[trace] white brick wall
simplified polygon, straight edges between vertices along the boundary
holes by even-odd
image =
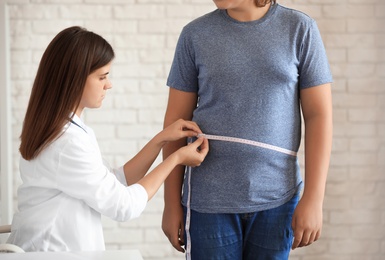
[[[96,131],[102,152],[112,165],[120,165],[133,155],[155,134],[161,130],[168,92],[165,82],[172,59],[177,38],[182,27],[191,20],[215,8],[214,4],[209,0],[8,0],[10,25],[12,102],[12,119],[15,180],[15,191],[20,182],[18,174],[18,138],[33,79],[42,53],[49,42],[57,32],[71,25],[81,25],[104,36],[115,48],[117,56],[111,74],[113,85],[101,109],[86,112],[85,121]],[[281,4],[304,11],[316,19],[322,34],[335,80],[333,88],[334,120],[334,136],[332,157],[324,207],[324,226],[322,238],[312,246],[294,251],[289,259],[298,260],[381,260],[385,254],[385,75],[385,0],[277,0]],[[107,249],[138,248],[145,259],[183,259],[182,255],[171,247],[160,229],[163,205],[162,188],[140,218],[126,223],[119,223],[103,218]]]

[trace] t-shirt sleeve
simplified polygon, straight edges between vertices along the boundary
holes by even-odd
[[[198,86],[198,72],[196,68],[195,61],[194,52],[191,37],[189,37],[188,31],[185,27],[182,31],[178,40],[175,52],[173,61],[167,81],[168,86],[182,91],[191,92],[197,92]]]
[[[304,35],[303,40],[300,47],[300,55],[299,78],[299,85],[301,89],[307,88],[324,84],[332,82],[332,76],[325,48],[319,30],[315,21],[311,20],[310,26],[309,26]]]

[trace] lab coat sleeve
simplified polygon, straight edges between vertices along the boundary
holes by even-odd
[[[137,184],[125,186],[117,179],[125,176],[116,177],[104,164],[98,148],[92,141],[88,143],[83,140],[77,142],[77,139],[72,139],[60,150],[56,179],[57,190],[58,189],[75,199],[81,200],[98,212],[117,221],[126,221],[130,219],[138,217],[143,211],[147,203],[148,195],[143,186]]]
[[[128,186],[127,183],[124,172],[124,166],[117,168],[116,169],[111,167],[107,161],[103,158],[103,163],[113,174],[114,172],[115,177],[119,180],[119,182],[126,186]]]
[[[112,171],[120,183],[124,185],[124,186],[128,186],[127,183],[124,172],[123,166],[120,167],[116,169],[112,169]]]

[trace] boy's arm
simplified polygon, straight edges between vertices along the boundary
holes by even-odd
[[[309,245],[320,238],[322,226],[322,209],[327,176],[330,158],[332,139],[332,109],[331,84],[322,85],[301,90],[300,95],[301,103],[305,126],[305,182],[303,195],[294,212],[292,223],[294,234],[294,241],[291,249]]]
[[[168,238],[173,247],[179,251],[184,252],[182,246],[184,243],[183,239],[184,231],[183,211],[181,203],[181,195],[183,179],[184,166],[176,166],[164,183],[164,198],[165,204],[162,221],[162,228],[165,234]],[[197,93],[185,92],[170,88],[168,104],[165,116],[164,125],[165,128],[180,118],[187,120],[191,120],[192,118],[193,112],[197,104]],[[186,140],[181,139],[177,141],[166,144],[163,149],[163,155],[164,159],[181,147],[186,145]]]

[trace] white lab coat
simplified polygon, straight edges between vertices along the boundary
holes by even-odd
[[[75,114],[73,121],[77,124],[69,123],[65,128],[65,133],[51,144],[37,157],[30,161],[20,159],[20,172],[23,183],[18,190],[18,206],[19,212],[14,215],[11,232],[8,242],[19,246],[26,251],[78,251],[101,250],[105,249],[101,220],[101,214],[118,221],[125,221],[139,216],[147,205],[148,196],[144,187],[138,184],[127,186],[122,167],[117,170],[110,171],[108,167],[104,165],[94,133]]]

